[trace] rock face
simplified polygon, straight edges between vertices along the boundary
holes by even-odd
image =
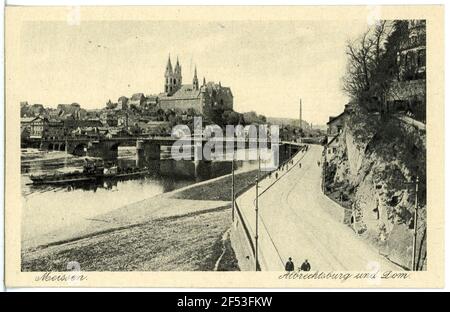
[[[418,269],[426,269],[426,187],[425,132],[421,132],[393,117],[387,120],[378,121],[375,128],[367,129],[366,135],[361,135],[361,128],[356,132],[354,125],[355,120],[349,119],[342,133],[338,151],[328,164],[327,168],[333,168],[326,183],[326,187],[329,193],[338,193],[348,201],[346,206],[352,210],[352,216],[349,222],[355,231],[366,238],[391,260],[406,268],[411,268],[415,198],[415,176],[419,177],[419,189],[418,196],[419,210],[417,244]]]

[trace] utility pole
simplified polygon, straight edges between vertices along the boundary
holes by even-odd
[[[326,159],[326,147],[325,149],[325,155],[323,155],[322,164],[323,164],[322,173],[322,191],[325,195],[325,180],[326,182],[325,178],[327,162]]]
[[[258,163],[258,173],[257,171],[258,177],[258,181],[260,177],[261,165],[260,151],[259,146],[257,151]]]
[[[299,110],[299,119],[300,135],[300,144],[302,141],[302,100],[300,97]]]
[[[415,201],[414,220],[414,230],[413,237],[412,262],[412,266],[411,270],[414,271],[416,270],[416,247],[417,235],[418,215],[418,197],[419,183],[419,179],[418,174],[415,181]]]
[[[232,168],[232,187],[231,191],[232,199],[232,220],[234,223],[234,219],[235,201],[235,192],[234,169],[235,151],[233,150]]]
[[[259,149],[257,150],[258,154],[258,170],[256,180],[256,190],[255,211],[255,271],[259,271],[258,258],[258,228],[259,210],[258,212],[259,206],[259,198],[258,200],[259,194],[259,189],[260,169],[260,162]]]
[[[302,100],[300,97],[299,112],[299,122],[300,130],[302,130]]]
[[[256,180],[256,193],[255,210],[255,214],[256,218],[255,223],[255,271],[258,271],[258,199],[259,177],[257,177]]]

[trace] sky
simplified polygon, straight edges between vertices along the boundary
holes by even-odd
[[[77,26],[57,21],[27,21],[22,24],[19,51],[20,60],[26,70],[20,78],[22,100],[55,108],[57,104],[77,102],[85,109],[102,108],[109,99],[116,101],[122,95],[130,97],[133,93],[157,94],[163,91],[165,67],[170,53],[173,66],[178,58],[182,67],[183,83],[191,83],[195,65],[200,80],[215,81],[231,88],[234,96],[234,109],[239,112],[255,111],[266,116],[298,118],[300,97],[303,104],[303,119],[314,124],[325,124],[330,116],[339,114],[349,99],[342,90],[342,77],[345,72],[346,64],[345,46],[348,40],[354,40],[368,28],[366,18],[361,20],[321,21],[294,20],[290,21],[222,21],[218,22],[194,21],[86,21]]]

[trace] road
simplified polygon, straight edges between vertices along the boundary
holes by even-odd
[[[292,257],[296,270],[306,258],[310,262],[312,271],[317,270],[325,271],[336,270],[350,271],[401,270],[400,268],[380,255],[376,249],[369,245],[356,235],[351,228],[339,221],[339,215],[343,215],[342,208],[323,194],[321,190],[321,167],[317,164],[321,159],[322,147],[311,145],[307,153],[301,152],[294,158],[295,165],[289,165],[289,170],[280,171],[277,182],[274,172],[270,178],[264,179],[260,184],[258,231],[259,235],[258,242],[259,258],[262,269],[278,271],[283,269],[288,257]],[[254,237],[256,223],[255,206],[255,198],[256,190],[255,186],[239,197],[236,201],[251,232]]]

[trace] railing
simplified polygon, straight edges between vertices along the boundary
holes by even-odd
[[[246,224],[247,222],[241,211],[235,199],[235,207],[232,208],[237,210],[236,211],[241,224],[242,224],[248,242],[252,250],[253,256],[256,257],[256,252],[255,247],[252,236],[249,229]],[[263,194],[290,171],[302,160],[306,153],[305,150],[305,154],[297,161],[288,168],[282,175],[261,192],[258,196],[259,197]],[[259,216],[267,234],[277,254],[280,259],[281,265],[285,266],[283,260],[263,220],[261,216]],[[255,186],[255,183],[253,183],[241,189],[235,193],[235,198],[237,198],[241,195],[249,190]],[[266,172],[260,176],[260,181],[264,180],[268,176],[273,172]],[[279,166],[286,164],[300,152],[299,150],[287,160]],[[260,265],[261,264],[257,263],[258,267],[260,271]]]
[[[244,229],[248,242],[249,243],[252,250],[253,256],[256,256],[255,248],[252,237],[248,228],[241,212],[237,203],[235,201],[235,207],[234,207],[240,220],[240,222],[242,225]]]

